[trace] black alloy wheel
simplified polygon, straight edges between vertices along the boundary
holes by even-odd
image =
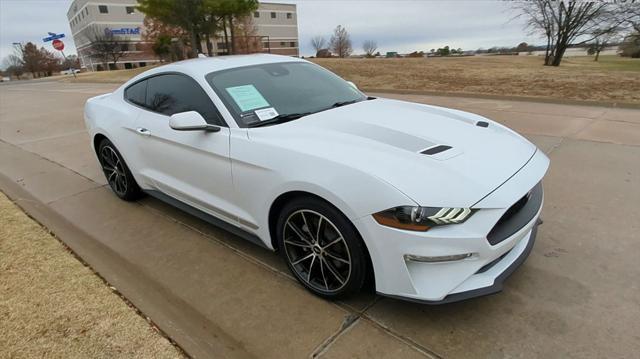
[[[278,233],[279,247],[287,265],[298,281],[315,294],[327,298],[334,299],[360,290],[364,282],[366,271],[366,259],[364,245],[355,229],[345,216],[332,206],[316,198],[302,198],[293,201],[284,207],[278,222]]]
[[[132,201],[137,199],[143,194],[122,157],[111,141],[104,139],[100,143],[98,149],[98,155],[101,167],[109,185],[114,193],[123,200]]]

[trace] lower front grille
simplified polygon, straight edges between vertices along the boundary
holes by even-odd
[[[543,194],[542,182],[539,182],[527,195],[523,197],[508,209],[492,229],[487,236],[487,240],[491,245],[495,245],[510,237],[532,220],[538,212],[542,204]]]
[[[497,264],[499,262],[506,256],[510,253],[511,250],[510,250],[506,252],[499,257],[480,268],[476,273],[476,274],[483,273],[487,271]]]

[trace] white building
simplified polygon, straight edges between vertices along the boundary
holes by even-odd
[[[127,48],[126,53],[115,63],[117,69],[141,67],[160,61],[151,50],[151,46],[143,40],[144,28],[144,15],[135,8],[137,4],[136,0],[74,0],[70,5],[67,15],[70,24],[72,35],[82,67],[92,71],[105,69],[105,64],[91,56],[92,41],[97,33],[108,32],[121,39]],[[295,56],[299,55],[296,4],[260,3],[258,10],[252,16],[252,21],[256,31],[255,38],[260,44],[263,52]],[[219,55],[226,54],[225,43],[221,32],[212,45],[214,54]],[[206,44],[202,43],[202,48],[207,49]]]

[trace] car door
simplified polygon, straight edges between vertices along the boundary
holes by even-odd
[[[137,117],[135,130],[138,138],[138,151],[143,163],[140,167],[139,173],[146,186],[226,221],[236,224],[237,218],[232,201],[234,191],[232,182],[229,152],[229,129],[211,100],[196,81],[184,74],[169,73],[157,75],[147,79],[145,107]],[[170,115],[186,111],[197,111],[209,123],[221,127],[219,132],[193,131],[174,131],[169,125]]]

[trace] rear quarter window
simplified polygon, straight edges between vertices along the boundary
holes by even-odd
[[[141,106],[146,106],[145,102],[146,100],[147,85],[147,81],[145,80],[132,85],[125,89],[124,96],[126,100],[134,104]]]

